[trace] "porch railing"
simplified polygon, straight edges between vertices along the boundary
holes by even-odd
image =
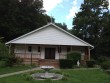
[[[32,55],[32,58],[38,58],[39,59],[41,57],[39,53],[15,53],[16,58],[17,57],[24,58],[31,58]]]
[[[59,59],[66,59],[67,57],[65,53],[60,53],[59,55]]]

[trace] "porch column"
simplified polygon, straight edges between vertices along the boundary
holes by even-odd
[[[88,58],[90,61],[90,47],[88,47]]]
[[[85,47],[85,53],[84,60],[87,60],[85,61],[90,60],[90,55],[89,48],[87,47]]]
[[[26,45],[25,43],[24,50],[25,48],[24,58],[28,58],[26,56]]]
[[[11,44],[9,44],[9,54],[11,54]]]
[[[71,52],[72,50],[72,45],[71,47]]]

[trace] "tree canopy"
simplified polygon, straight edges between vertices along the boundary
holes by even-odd
[[[100,55],[99,51],[102,51],[104,53],[103,51],[105,50],[99,50],[99,48],[103,48],[103,46],[101,46],[101,42],[105,40],[106,34],[105,35],[106,29],[108,32],[109,26],[109,22],[108,15],[109,17],[108,3],[109,5],[108,0],[84,0],[84,2],[82,5],[81,3],[80,12],[77,13],[75,18],[73,18],[73,24],[72,33],[77,36],[86,41],[95,46],[94,53],[94,55]],[[107,43],[106,41],[107,45],[108,45],[109,42],[108,42],[110,39],[106,39]],[[102,43],[105,44],[105,42]],[[106,51],[108,49],[107,47]]]
[[[43,1],[41,0],[21,0],[21,2],[18,0],[0,0],[0,35],[3,36],[5,41],[8,41],[12,39],[22,35],[23,34],[33,30],[42,26],[46,24],[51,21],[50,19],[50,15],[49,17],[46,13],[45,15],[45,10],[43,8]]]

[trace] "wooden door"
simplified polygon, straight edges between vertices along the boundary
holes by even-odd
[[[55,59],[55,48],[45,48],[45,59]]]

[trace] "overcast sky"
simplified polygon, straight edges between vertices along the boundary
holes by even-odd
[[[49,16],[53,16],[54,17],[56,22],[62,23],[65,22],[70,30],[72,28],[72,24],[73,18],[75,16],[75,12],[76,14],[79,10],[81,3],[83,3],[83,0],[43,0],[43,4],[44,8],[47,12],[46,12]],[[110,10],[110,5],[109,8]],[[109,1],[110,3],[110,0]]]

